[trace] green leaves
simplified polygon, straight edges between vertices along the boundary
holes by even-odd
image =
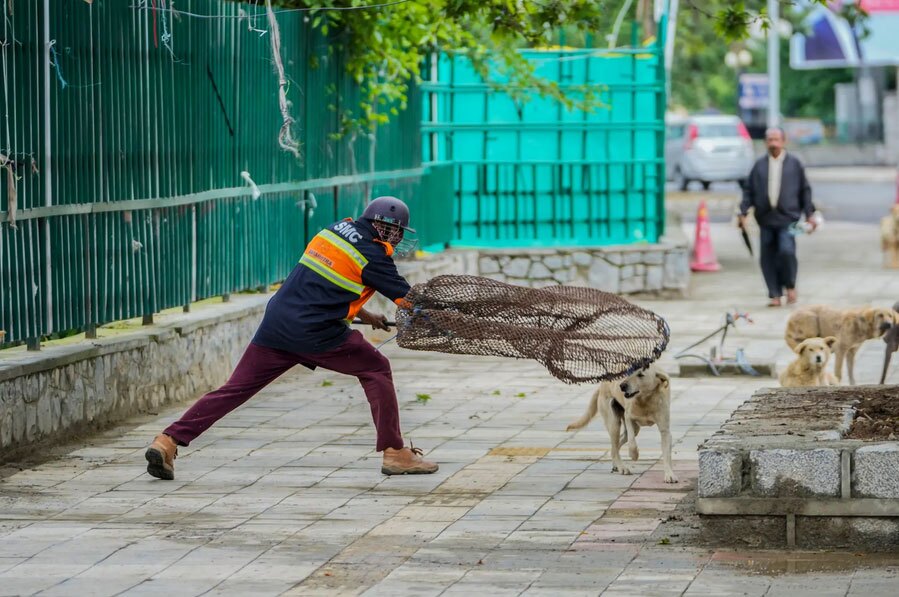
[[[716,33],[728,40],[735,40],[742,39],[748,36],[749,30],[749,26],[754,17],[747,12],[744,2],[740,1],[727,6],[716,15],[714,24]]]
[[[471,59],[477,71],[494,87],[509,93],[516,104],[521,105],[538,96],[554,99],[570,109],[592,110],[605,106],[598,89],[566,90],[536,74],[534,66],[521,56],[519,49],[561,43],[563,34],[566,45],[584,43],[589,35],[600,41],[609,33],[624,0],[414,0],[400,4],[366,10],[326,11],[320,9],[326,8],[371,5],[375,0],[281,0],[281,6],[310,8],[311,23],[347,52],[345,64],[348,73],[362,88],[362,100],[345,120],[345,134],[351,131],[372,131],[405,108],[410,84],[422,80],[421,69],[426,57],[435,52],[462,54]],[[724,62],[712,44],[745,39],[753,22],[767,26],[766,0],[691,0],[682,4],[681,18],[676,49],[696,38],[696,30],[706,30],[713,36],[698,49],[705,54],[704,61]],[[690,63],[690,77],[696,80],[703,72]],[[863,18],[858,8],[846,8],[851,18]],[[502,81],[490,80],[489,73],[501,73]],[[781,0],[782,9],[787,12],[792,3]],[[316,60],[309,63],[312,69],[321,67]],[[827,0],[812,0],[823,5]],[[718,81],[713,84],[722,87],[724,82]]]
[[[416,401],[421,404],[425,404],[429,401],[431,400],[431,396],[428,394],[422,393],[418,393],[420,394],[416,394]]]

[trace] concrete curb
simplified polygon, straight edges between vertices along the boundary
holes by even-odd
[[[854,416],[854,406],[862,396],[883,391],[884,386],[778,389],[761,390],[737,409],[720,430],[700,446],[697,512],[701,515],[705,535],[724,538],[738,527],[743,534],[750,533],[760,545],[817,548],[843,547],[881,549],[899,549],[899,534],[886,530],[899,528],[899,442],[871,442],[843,439]],[[758,518],[786,517],[786,525]]]

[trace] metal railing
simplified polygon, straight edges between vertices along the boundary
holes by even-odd
[[[441,56],[430,68],[430,80],[421,86],[424,96],[423,148],[425,161],[453,163],[455,196],[453,245],[495,247],[569,245],[602,245],[657,241],[665,229],[664,197],[665,174],[664,151],[665,76],[663,54],[664,40],[656,40],[646,47],[638,47],[636,26],[630,48],[535,51],[524,52],[538,74],[556,83],[567,94],[582,93],[585,87],[592,89],[605,105],[593,111],[569,110],[562,103],[534,96],[522,103],[484,83],[464,57]]]
[[[263,286],[286,278],[312,233],[341,217],[358,215],[368,197],[388,192],[410,200],[424,245],[449,241],[451,213],[440,206],[439,193],[447,193],[443,206],[450,206],[447,168],[421,168],[418,100],[374,136],[339,137],[341,113],[358,105],[361,90],[347,77],[338,44],[314,31],[299,12],[278,14],[291,114],[302,146],[302,160],[278,148],[277,138],[282,122],[271,44],[264,10],[251,5],[213,0],[181,0],[176,9],[211,16],[202,20],[173,11],[171,2],[15,2],[0,0],[3,80],[0,84],[0,173],[10,185],[0,184],[0,330],[6,330],[5,342],[26,342],[35,349],[42,338],[67,329],[91,332],[104,323],[151,314],[197,300]],[[425,206],[420,193],[436,198],[435,205]],[[244,171],[258,187],[255,191],[242,175]]]

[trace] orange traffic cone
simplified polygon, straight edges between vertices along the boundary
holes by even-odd
[[[693,256],[690,266],[691,270],[695,272],[713,272],[720,270],[720,265],[717,261],[711,241],[707,207],[705,201],[701,201],[698,209]]]

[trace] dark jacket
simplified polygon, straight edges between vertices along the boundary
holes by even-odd
[[[743,190],[743,198],[740,205],[740,214],[746,215],[750,207],[755,207],[755,216],[760,226],[775,227],[786,227],[800,220],[803,215],[809,218],[815,211],[811,191],[802,163],[793,154],[787,153],[784,159],[781,181],[780,193],[776,210],[772,209],[768,195],[768,155],[763,156],[756,161],[747,178]]]
[[[339,347],[350,333],[349,324],[375,290],[398,304],[410,290],[409,284],[398,272],[392,257],[393,247],[379,240],[371,224],[364,220],[347,219],[336,223],[319,233],[311,240],[299,262],[288,278],[268,303],[265,314],[253,340],[254,344],[296,353],[320,353]]]

